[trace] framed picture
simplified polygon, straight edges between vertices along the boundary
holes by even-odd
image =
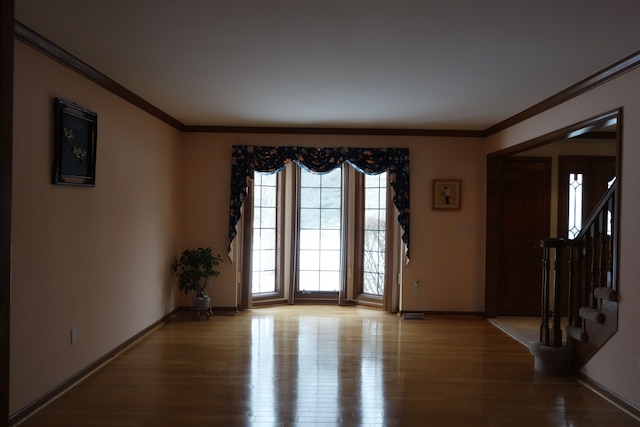
[[[461,210],[461,179],[433,179],[432,208],[435,210]]]
[[[54,158],[52,183],[60,185],[95,186],[96,147],[97,133],[97,114],[75,104],[56,98],[54,102]]]

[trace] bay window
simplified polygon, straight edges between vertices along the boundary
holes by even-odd
[[[404,248],[408,255],[409,206],[408,149],[373,149],[234,146],[230,230],[230,246],[237,257],[242,297],[239,305],[246,307],[262,303],[310,301],[332,301],[343,304],[367,300],[367,304],[386,305],[384,297],[390,290],[400,268],[396,264],[403,258],[395,253]],[[235,239],[239,229],[243,230],[240,239]]]

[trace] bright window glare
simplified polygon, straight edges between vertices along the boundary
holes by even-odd
[[[330,172],[321,174],[317,174],[301,169],[300,203],[300,235],[298,291],[338,291],[340,282],[341,250],[341,211],[342,189],[341,169],[337,168]]]
[[[387,172],[376,175],[365,175],[365,202],[364,225],[364,254],[363,290],[365,294],[383,295],[384,291],[384,287],[386,228],[386,190]]]
[[[276,288],[275,262],[276,258],[276,212],[277,180],[276,174],[270,174],[255,172],[254,176],[253,197],[254,208],[253,215],[252,279],[252,293],[275,292]]]
[[[569,175],[569,207],[568,230],[568,239],[574,239],[579,234],[582,224],[582,201],[583,179],[583,175],[578,173],[573,173]]]

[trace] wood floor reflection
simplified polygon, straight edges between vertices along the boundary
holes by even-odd
[[[429,316],[424,320],[404,320],[394,315],[366,309],[322,306],[286,306],[251,310],[231,316],[217,316],[195,323],[187,313],[182,313],[144,338],[87,379],[20,424],[24,427],[75,426],[267,426],[311,425],[376,426],[639,426],[638,422],[572,379],[542,375],[534,371],[532,357],[525,347],[485,320],[470,316]]]

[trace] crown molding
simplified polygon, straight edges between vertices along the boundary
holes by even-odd
[[[566,89],[538,103],[507,119],[492,126],[484,131],[484,136],[489,136],[506,129],[516,124],[524,121],[552,108],[559,105],[615,78],[636,68],[640,65],[640,51],[637,51],[573,85]]]
[[[239,126],[197,125],[186,125],[150,103],[25,25],[15,19],[14,24],[14,37],[30,46],[146,112],[182,132],[262,134],[296,134],[341,135],[404,136],[466,137],[482,138],[495,134],[565,102],[640,66],[640,50],[634,53],[556,94],[484,130],[411,129],[377,128],[300,127]]]
[[[126,88],[54,43],[50,41],[30,28],[16,20],[14,22],[14,37],[19,40],[97,84],[102,87],[162,121],[179,130],[185,128],[182,123]]]
[[[483,131],[470,130],[422,129],[382,128],[344,128],[322,127],[268,127],[246,126],[185,126],[182,131],[187,132],[228,133],[242,133],[246,134],[250,133],[263,134],[300,134],[323,135],[361,135],[384,136],[428,136],[451,137],[473,137],[480,138],[484,136]]]

